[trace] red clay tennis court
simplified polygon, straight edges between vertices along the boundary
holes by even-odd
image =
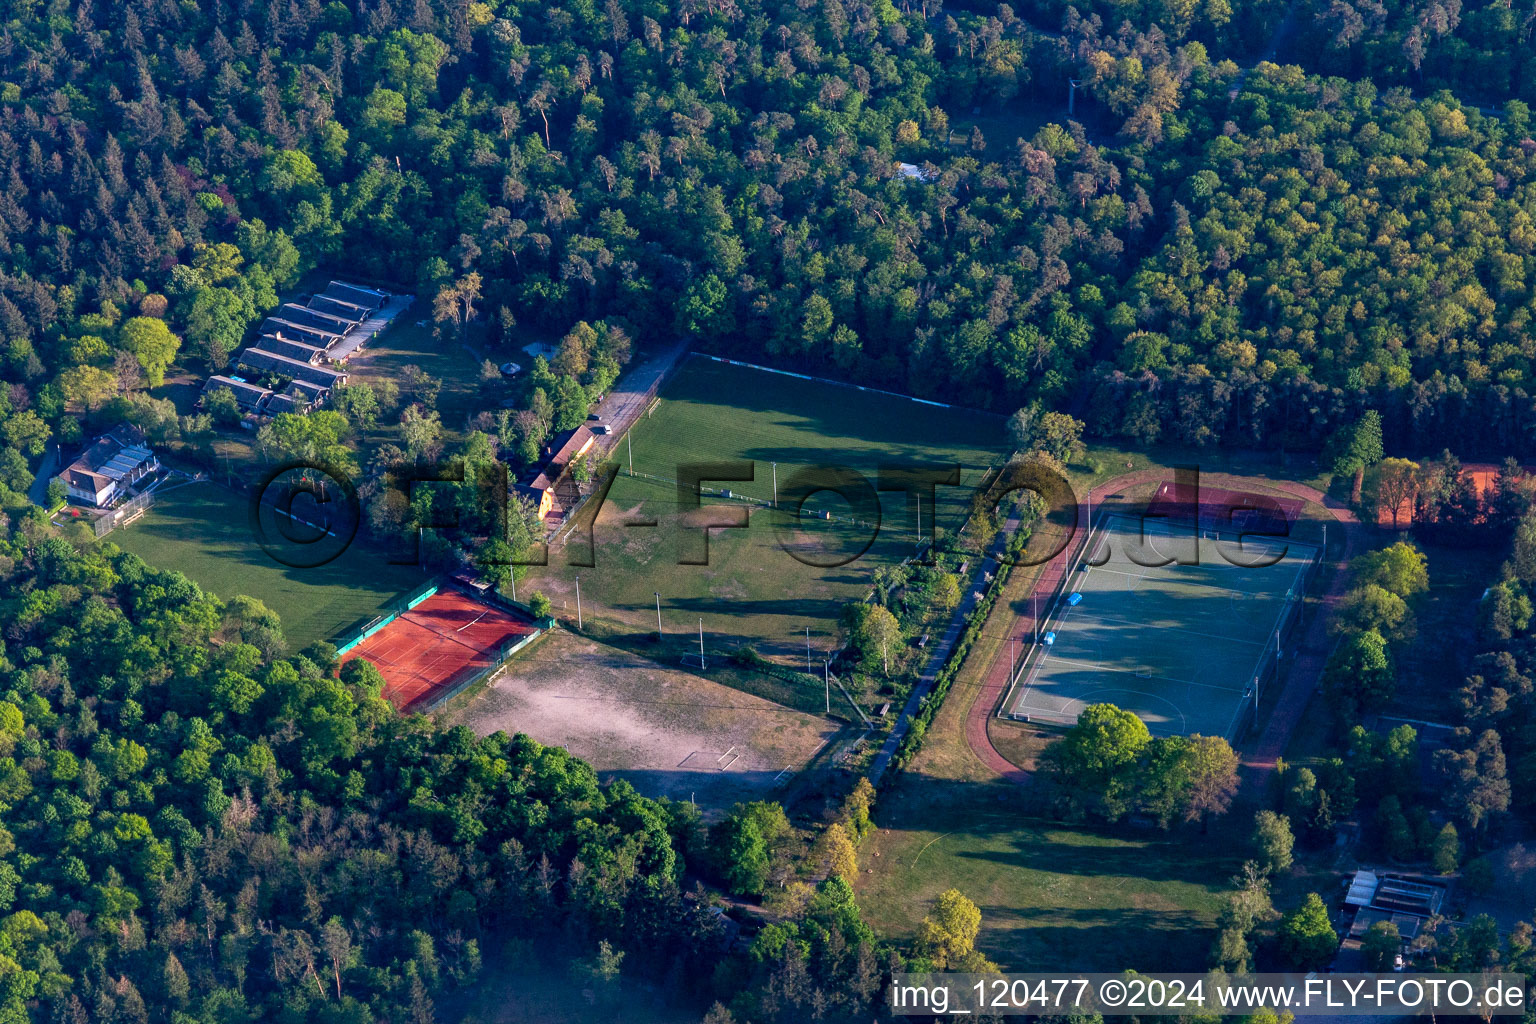
[[[376,666],[385,679],[383,696],[401,712],[491,665],[498,651],[507,643],[534,631],[533,626],[521,618],[452,590],[441,590],[357,645],[344,660],[362,656]]]

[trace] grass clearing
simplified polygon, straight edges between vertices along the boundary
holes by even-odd
[[[402,594],[422,584],[426,578],[418,567],[387,565],[387,556],[359,539],[331,563],[312,568],[289,567],[274,561],[250,533],[248,498],[216,484],[206,482],[188,484],[163,491],[149,511],[137,521],[112,532],[106,539],[158,568],[179,570],[209,592],[226,599],[242,594],[259,599],[280,617],[285,634],[294,650],[333,637],[352,624],[372,617]]]
[[[753,460],[754,480],[710,484],[762,502],[773,499],[775,462],[779,494],[787,502],[797,470],[825,463],[850,467],[875,484],[879,465],[897,463],[960,464],[962,486],[937,488],[937,522],[951,530],[963,523],[974,487],[1002,453],[1003,420],[981,412],[943,408],[845,386],[717,363],[696,357],[684,364],[663,390],[660,403],[614,451],[626,469],[631,446],[637,476],[619,475],[592,530],[594,567],[578,568],[564,564],[572,550],[585,550],[584,538],[553,554],[550,567],[536,570],[519,588],[543,590],[563,617],[576,618],[576,576],[580,576],[582,614],[588,626],[634,637],[655,635],[658,593],[664,629],[670,637],[696,639],[701,620],[708,652],[727,652],[746,642],[782,665],[805,670],[807,629],[813,650],[813,671],[820,672],[819,653],[834,647],[837,617],[846,602],[864,597],[876,566],[894,564],[915,550],[915,526],[904,492],[880,492],[877,505],[856,514],[864,523],[879,522],[874,542],[863,556],[833,568],[808,565],[792,556],[787,547],[816,562],[856,553],[872,531],[849,523],[804,519],[792,523],[788,513],[720,498],[705,498],[706,516],[749,520],[747,528],[710,530],[707,565],[678,564],[679,557],[699,549],[699,531],[682,526],[675,482],[684,464]],[[845,500],[823,490],[805,504],[840,516],[856,515]],[[655,519],[655,527],[626,525]]]
[[[433,337],[432,327],[417,327],[418,310],[408,310],[348,362],[349,382],[376,384],[386,379],[402,386],[402,406],[413,399],[404,391],[402,372],[405,366],[414,365],[443,383],[435,407],[441,418],[446,438],[451,442],[464,437],[466,421],[483,409],[496,405],[479,398],[479,376],[482,358],[469,348],[450,337],[439,340]],[[370,446],[390,441],[398,443],[398,414],[381,417],[379,426],[368,433]]]
[[[1203,970],[1223,892],[1243,857],[1227,840],[1185,832],[1166,834],[1148,830],[1089,828],[1027,817],[1021,805],[1024,791],[1009,782],[948,779],[924,773],[927,750],[880,801],[876,812],[877,831],[861,848],[860,904],[868,921],[886,935],[911,937],[941,891],[957,887],[980,906],[983,923],[977,946],[1006,970]]]

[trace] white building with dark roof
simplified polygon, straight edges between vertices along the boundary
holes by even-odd
[[[56,477],[65,484],[69,498],[99,508],[107,507],[142,481],[159,471],[161,466],[154,454],[145,444],[142,432],[131,426],[124,424],[101,436]]]

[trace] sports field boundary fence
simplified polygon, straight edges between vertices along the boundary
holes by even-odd
[[[364,641],[386,627],[397,618],[437,593],[442,581],[434,579],[426,583],[394,602],[385,611],[361,624],[350,628],[337,636],[336,651],[338,657],[349,652]]]
[[[1313,554],[1288,593],[1286,605],[1274,630],[1269,636],[1252,680],[1248,698],[1240,704],[1226,738],[1235,743],[1244,733],[1244,723],[1255,729],[1264,693],[1271,692],[1279,677],[1281,659],[1280,654],[1297,626],[1306,598],[1313,588],[1318,567],[1325,555],[1320,545],[1312,545]]]
[[[1311,592],[1323,553],[1319,545],[1296,541],[1313,552],[1288,592],[1279,620],[1269,634],[1249,682],[1248,692],[1238,704],[1222,738],[1236,744],[1248,726],[1255,726],[1262,699],[1278,678],[1280,658],[1278,654],[1294,629],[1307,595]],[[1117,510],[1102,510],[1064,562],[1033,623],[1036,632],[1025,655],[1017,667],[993,712],[999,719],[1018,720],[1010,709],[1016,689],[1022,679],[1026,688],[1034,683],[1043,662],[1047,646],[1038,641],[1045,624],[1052,621],[1087,549],[1106,528],[1109,521],[1125,513]],[[1221,539],[1222,532],[1201,530],[1201,535]]]
[[[984,411],[916,397],[883,389],[869,387],[829,378],[819,377],[731,359],[707,353],[693,353],[717,363],[813,382],[849,388],[868,393],[897,398],[935,407],[968,411]],[[994,416],[999,414],[987,413]]]
[[[1064,552],[1046,564],[1031,590],[1031,595],[1036,594],[1043,585],[1050,589],[1037,613],[1033,609],[1030,613],[1035,638],[1039,638],[1043,623],[1050,621],[1083,554],[1099,530],[1098,523],[1106,519],[1106,513],[1100,512],[1097,519],[1090,522],[1080,536],[1069,542]],[[1021,677],[1033,678],[1040,666],[1042,645],[1034,639],[1010,679],[994,712],[998,718],[1012,718],[1008,711],[1016,685]]]
[[[514,655],[541,637],[546,631],[535,626],[526,634],[504,643],[489,655],[485,665],[466,668],[461,677],[451,681],[430,698],[410,708],[410,712],[426,714],[436,711],[471,687],[494,674]]]
[[[95,538],[102,538],[120,526],[125,525],[137,518],[155,503],[155,495],[153,491],[145,491],[105,514],[94,519],[92,523]]]

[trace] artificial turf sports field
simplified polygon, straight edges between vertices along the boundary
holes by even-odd
[[[592,567],[569,567],[566,556],[586,545],[581,532],[518,588],[546,592],[563,618],[576,616],[575,579],[579,573],[583,618],[622,633],[655,634],[659,592],[664,630],[696,636],[701,619],[708,649],[727,650],[748,641],[762,654],[805,667],[806,630],[815,651],[831,647],[842,605],[865,596],[875,567],[897,563],[915,550],[916,522],[904,492],[879,492],[879,528],[868,551],[848,564],[832,567],[803,564],[780,546],[780,525],[790,522],[787,513],[763,507],[773,498],[774,462],[782,500],[797,469],[817,465],[846,465],[875,483],[880,465],[896,463],[959,464],[961,486],[936,488],[937,525],[953,530],[964,522],[976,484],[1003,453],[1005,428],[1001,417],[695,357],[684,363],[660,393],[660,402],[614,448],[610,459],[621,468],[592,531]],[[755,480],[711,484],[756,502],[706,497],[703,504],[731,506],[708,514],[750,517],[748,528],[710,531],[708,565],[678,565],[679,554],[697,549],[697,532],[680,524],[676,482],[683,464],[755,461]],[[824,562],[859,551],[871,532],[866,525],[800,519],[786,542],[809,560]],[[842,499],[822,491],[806,504],[841,516],[852,511]],[[655,527],[624,525],[655,519]],[[635,477],[627,473],[632,450]]]
[[[1253,679],[1276,655],[1278,630],[1303,589],[1304,575],[1316,559],[1316,548],[1287,540],[1247,537],[1239,553],[1232,541],[1135,517],[1114,515],[1103,518],[1042,630],[1054,634],[1054,643],[1037,645],[1008,708],[1016,718],[1071,724],[1090,703],[1110,703],[1139,715],[1154,735],[1199,734],[1232,737],[1241,713],[1250,708]],[[1166,558],[1187,557],[1198,543],[1198,564],[1155,565]],[[1082,596],[1075,605],[1065,599],[1074,592]]]
[[[179,570],[205,590],[225,599],[244,594],[258,599],[279,616],[284,634],[294,650],[315,641],[332,639],[348,627],[374,617],[401,595],[420,586],[427,578],[417,567],[388,564],[387,555],[358,539],[332,562],[312,568],[290,567],[274,561],[253,537],[249,524],[249,499],[209,481],[162,489],[152,507],[140,519],[109,534],[106,539],[158,568]]]

